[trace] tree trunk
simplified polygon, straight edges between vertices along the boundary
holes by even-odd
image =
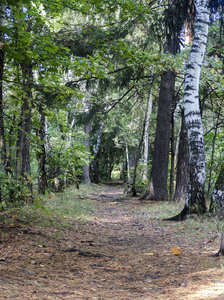
[[[4,63],[4,37],[2,32],[0,30],[0,148],[1,146],[0,153],[1,155],[0,160],[0,166],[3,171],[6,167],[6,160],[7,162],[6,155],[5,135],[4,133],[4,120],[3,101],[3,83]],[[5,10],[5,4],[1,4],[0,9],[0,25],[3,26],[5,21],[4,8]],[[0,202],[2,202],[2,196],[1,183],[0,186]]]
[[[212,195],[211,200],[210,207],[209,211],[212,212],[216,212],[216,213],[219,217],[223,217],[224,215],[224,164],[222,164],[221,171],[220,169],[219,175],[216,181],[214,189]]]
[[[152,87],[150,87],[150,89],[147,104],[147,108],[146,110],[147,112],[145,125],[144,136],[144,145],[143,162],[143,176],[142,178],[143,182],[147,181],[148,177],[147,175],[148,173],[148,161],[149,143],[149,128],[150,118],[152,110],[152,90],[151,92]]]
[[[102,121],[100,126],[97,138],[96,146],[95,147],[92,160],[90,166],[91,164],[92,178],[93,182],[98,183],[99,183],[99,176],[98,176],[99,174],[96,167],[97,167],[95,163],[95,160],[99,151],[100,146],[101,142],[101,139],[103,131],[104,126],[104,122]]]
[[[22,182],[25,180],[27,181],[27,185],[32,193],[32,185],[30,181],[27,176],[30,174],[30,160],[29,145],[30,147],[29,137],[31,130],[31,111],[30,102],[32,98],[32,95],[30,83],[32,79],[32,67],[30,63],[25,63],[21,65],[24,79],[23,82],[23,87],[25,94],[23,98],[23,103],[21,109],[20,128],[18,132],[17,151],[17,159],[16,176],[17,180],[21,180]]]
[[[164,200],[168,199],[167,180],[168,169],[169,155],[170,131],[171,119],[171,111],[173,100],[174,95],[175,73],[170,70],[165,71],[161,78],[160,92],[159,97],[156,134],[154,146],[153,159],[153,163],[151,173],[151,178],[145,195],[140,199],[145,199]]]
[[[188,134],[189,156],[189,180],[186,200],[184,209],[176,216],[169,220],[181,220],[185,218],[188,213],[204,213],[206,209],[204,194],[205,170],[205,155],[203,131],[200,111],[199,96],[199,85],[200,73],[206,47],[208,34],[209,14],[209,0],[198,0],[196,3],[196,14],[195,33],[187,67],[185,79],[184,104],[184,108],[185,120]]]
[[[169,147],[170,137],[171,115],[171,110],[174,96],[175,76],[175,72],[171,70],[166,70],[161,77],[161,81],[157,117],[157,124],[155,141],[154,145],[153,160],[152,164],[151,177],[146,193],[141,199],[145,199],[145,198],[157,200],[165,200],[169,198],[167,187],[168,164],[169,160]],[[164,52],[176,55],[179,50],[179,37],[183,26],[185,11],[188,4],[187,2],[186,8],[180,0],[169,0],[167,6],[164,16],[165,28],[166,32],[165,35]]]
[[[180,136],[178,152],[177,168],[176,183],[175,194],[173,200],[174,201],[176,202],[185,201],[187,193],[187,186],[189,170],[189,161],[188,144],[187,131],[185,123],[184,113],[183,110],[181,112],[182,118]]]
[[[224,227],[223,225],[222,233],[221,237],[220,248],[218,252],[219,253],[217,253],[214,255],[212,256],[216,257],[223,256],[224,254]]]
[[[1,162],[3,165],[3,169],[6,165],[6,149],[4,131],[4,120],[3,101],[3,82],[4,64],[4,41],[2,33],[0,31],[0,138],[1,156]],[[1,26],[4,24],[3,21],[4,19],[1,15],[0,18],[0,24]]]
[[[175,170],[175,124],[174,113],[172,113],[171,122],[171,129],[170,146],[171,159],[170,166],[171,164],[170,171],[170,182],[169,191],[170,199],[173,199],[174,192],[174,188]]]
[[[82,168],[83,173],[82,174],[82,183],[89,185],[91,184],[90,176],[90,172],[89,159],[87,159],[87,164],[85,164]],[[90,150],[90,137],[91,127],[91,123],[89,123],[85,125],[84,130],[86,136],[85,137],[83,142],[87,152]],[[88,152],[87,155],[89,155]]]
[[[126,142],[125,146],[126,144],[126,170],[127,176],[125,176],[126,178],[127,183],[129,184],[130,182],[130,169],[129,156],[129,152],[128,143]]]
[[[215,147],[215,145],[217,134],[218,129],[219,125],[219,121],[221,106],[219,109],[218,115],[216,121],[215,129],[214,131],[214,135],[212,141],[212,149],[211,158],[211,162],[209,170],[209,176],[208,185],[207,196],[209,196],[211,185],[212,173],[214,161]]]
[[[47,183],[46,166],[46,160],[45,141],[45,115],[42,109],[40,109],[39,112],[40,129],[39,127],[36,132],[39,141],[39,145],[37,153],[38,167],[38,193],[41,194],[45,194],[45,191],[47,187]]]
[[[147,113],[146,112],[144,123],[142,132],[141,139],[139,143],[138,147],[136,151],[136,157],[134,169],[132,183],[132,194],[134,197],[137,196],[136,184],[137,172],[137,168],[140,157],[140,154],[143,141],[144,137],[145,129],[145,125],[147,117]]]

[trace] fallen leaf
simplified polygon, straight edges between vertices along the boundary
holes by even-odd
[[[174,255],[180,255],[181,253],[177,248],[173,248],[172,250]]]
[[[154,255],[154,253],[145,253],[145,255]]]

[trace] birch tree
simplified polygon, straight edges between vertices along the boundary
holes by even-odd
[[[189,174],[187,195],[184,209],[176,216],[170,219],[175,220],[179,220],[184,219],[187,214],[192,213],[203,213],[206,211],[206,207],[204,195],[204,187],[206,166],[205,161],[205,153],[203,132],[199,98],[199,86],[200,74],[207,43],[209,20],[209,0],[197,0],[195,4],[196,10],[195,35],[190,53],[186,71],[184,97],[184,113],[188,136],[189,158]]]
[[[148,161],[149,143],[149,129],[150,119],[152,111],[152,87],[150,87],[150,89],[147,103],[146,114],[145,128],[144,135],[144,145],[143,162],[143,182],[146,181],[147,181],[148,167]]]

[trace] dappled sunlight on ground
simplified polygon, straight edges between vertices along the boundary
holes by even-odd
[[[146,209],[149,204],[139,202],[138,198],[128,198],[124,196],[122,187],[106,186],[99,194],[93,193],[90,197],[97,204],[93,219],[89,221],[80,221],[74,220],[71,227],[62,229],[15,225],[4,229],[8,234],[1,245],[0,254],[0,299],[66,299],[101,300],[105,299],[124,300],[134,299],[189,300],[224,300],[224,257],[210,257],[211,251],[202,241],[196,242],[185,234],[184,224],[164,223],[154,219]],[[172,247],[178,247],[181,255],[173,255]],[[218,249],[218,243],[214,246]]]

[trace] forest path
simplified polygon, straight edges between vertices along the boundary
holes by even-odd
[[[177,226],[151,218],[148,207],[156,203],[142,202],[132,197],[128,198],[123,195],[123,187],[119,185],[105,185],[103,191],[89,195],[96,205],[95,217],[90,221],[71,221],[71,228],[60,230],[45,228],[19,227],[14,229],[13,236],[0,245],[0,299],[94,299],[101,300],[105,299],[123,300],[130,299],[207,300],[224,300],[224,279],[223,258],[211,258],[209,252],[202,250],[204,245],[196,245],[191,241],[186,241]],[[181,245],[181,255],[173,255],[172,248]]]

